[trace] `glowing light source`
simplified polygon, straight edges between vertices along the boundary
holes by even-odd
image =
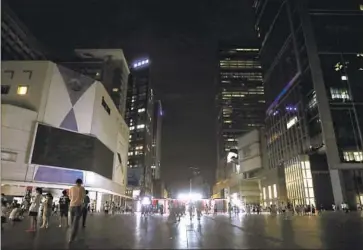
[[[149,64],[149,59],[144,59],[146,60],[141,60],[137,62],[136,61],[133,65],[134,68],[137,68],[141,66]]]
[[[341,80],[346,81],[348,79],[346,75],[342,75],[341,78]]]
[[[150,198],[148,197],[144,197],[141,202],[142,205],[150,205],[151,203]]]
[[[200,200],[202,199],[202,195],[198,193],[190,193],[188,194],[180,194],[178,195],[178,199],[185,200]]]

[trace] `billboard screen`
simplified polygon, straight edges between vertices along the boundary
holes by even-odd
[[[83,170],[95,172],[109,179],[112,179],[114,153],[95,137],[57,128],[42,124],[38,124],[32,153],[30,163],[32,164],[57,167],[74,170]],[[53,169],[51,170],[40,170],[39,177],[44,176],[43,171],[56,171]],[[67,172],[60,172],[65,176],[73,175],[75,173]],[[69,177],[63,177],[68,180]]]

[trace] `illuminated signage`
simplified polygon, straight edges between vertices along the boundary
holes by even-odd
[[[146,60],[141,60],[136,62],[133,64],[133,68],[138,68],[142,66],[145,66],[149,64],[149,59],[144,59]]]

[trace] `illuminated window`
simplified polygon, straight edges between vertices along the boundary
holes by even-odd
[[[224,123],[232,123],[232,121],[230,120],[225,120]]]
[[[291,128],[293,126],[298,122],[298,118],[296,116],[294,117],[288,121],[287,125],[287,129]]]
[[[350,100],[350,97],[347,89],[342,89],[330,88],[331,97],[333,100],[337,99],[344,100]]]
[[[352,151],[350,152],[343,152],[343,157],[345,161],[350,162],[362,162],[363,160],[363,153],[358,151]]]
[[[143,148],[143,146],[138,146],[134,149],[138,150],[142,150]]]
[[[316,93],[314,92],[311,99],[310,100],[308,104],[309,109],[312,109],[317,106],[317,102]]]
[[[112,91],[114,92],[118,92],[119,89],[117,88],[113,88]]]
[[[145,128],[145,125],[143,124],[139,124],[141,125],[137,125],[137,129],[141,129]]]
[[[269,199],[273,198],[272,197],[272,191],[271,186],[268,186],[268,189]]]
[[[363,10],[363,4],[359,4],[361,5],[359,7],[362,12]]]
[[[334,70],[336,71],[340,71],[343,67],[343,65],[339,62],[335,65],[334,66]]]
[[[142,109],[138,109],[138,113],[140,113],[145,112],[145,108],[140,108]]]
[[[132,126],[128,129],[133,130],[136,128],[133,126]]]
[[[277,198],[278,194],[277,196],[277,186],[275,183],[273,186],[273,190],[274,198]]]
[[[342,75],[341,78],[341,80],[345,81],[349,79],[348,78],[346,75]]]
[[[17,90],[17,94],[20,95],[26,95],[28,91],[28,86],[18,86]]]
[[[267,188],[263,187],[263,200],[266,200],[266,189]]]

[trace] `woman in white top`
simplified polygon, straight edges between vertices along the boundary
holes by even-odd
[[[26,230],[29,232],[34,232],[36,229],[37,223],[37,219],[40,206],[42,198],[42,189],[38,187],[37,189],[36,187],[36,194],[32,199],[31,204],[29,209],[30,223],[30,229]]]

